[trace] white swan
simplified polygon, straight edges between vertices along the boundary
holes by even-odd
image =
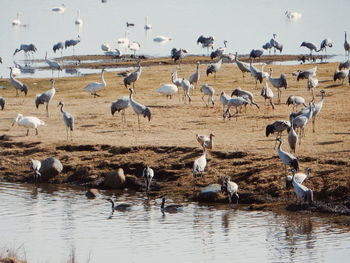
[[[105,69],[102,69],[101,74],[101,82],[93,82],[87,85],[84,89],[84,91],[91,93],[91,95],[94,95],[94,97],[99,96],[96,92],[100,91],[101,90],[105,87],[106,87],[106,83],[104,77],[104,75]]]
[[[78,10],[77,13],[77,19],[75,20],[75,24],[78,25],[82,25],[83,23],[83,21],[80,16],[80,10]]]
[[[65,5],[63,4],[60,5],[62,6],[58,6],[54,7],[51,9],[52,11],[61,13],[65,12]]]
[[[173,40],[173,38],[165,36],[157,36],[152,40],[155,42],[161,43],[165,43],[169,41]]]
[[[20,26],[21,25],[20,16],[21,13],[19,12],[17,12],[17,15],[16,19],[13,20],[12,23],[13,26]]]
[[[170,99],[173,97],[171,96],[178,92],[178,87],[174,84],[165,84],[160,87],[160,88],[156,90],[156,92],[166,95],[167,98],[170,97]]]
[[[19,126],[27,127],[27,131],[26,136],[28,136],[29,132],[29,128],[32,128],[36,130],[36,135],[38,135],[38,127],[41,126],[45,125],[45,122],[41,120],[36,117],[30,116],[23,116],[22,114],[18,114],[16,118],[14,120],[12,124],[13,127],[16,122]]]
[[[145,19],[145,24],[144,29],[147,30],[152,29],[152,25],[148,23],[148,16],[146,16]]]

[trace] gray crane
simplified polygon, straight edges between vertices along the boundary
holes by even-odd
[[[291,125],[290,130],[288,134],[288,142],[290,147],[290,151],[295,153],[296,149],[296,147],[298,140],[298,136],[294,129],[293,124],[293,118],[290,118],[290,121]]]
[[[217,50],[211,52],[210,56],[212,60],[215,58],[219,57],[220,58],[222,57],[225,52],[227,47],[227,43],[228,43],[225,39],[224,42],[224,47],[220,47],[216,49]]]
[[[273,47],[270,42],[266,42],[262,47],[264,49],[269,51],[269,56],[271,53],[271,48]]]
[[[73,47],[73,56],[75,51],[75,46],[79,43],[80,43],[81,40],[79,34],[77,38],[77,39],[66,40],[65,43],[65,49],[66,49],[71,46]]]
[[[348,56],[349,58],[350,50],[350,45],[348,41],[347,40],[347,33],[345,30],[345,38],[344,42],[345,56]]]
[[[132,98],[134,91],[132,88],[129,88],[130,94],[129,98],[130,102],[130,104],[132,108],[137,115],[138,121],[138,126],[140,130],[140,122],[139,115],[141,114],[144,116],[142,117],[147,117],[150,122],[151,118],[151,110],[147,107],[139,103]]]
[[[180,63],[181,63],[183,58],[185,57],[185,53],[186,54],[189,52],[185,49],[181,49],[183,48],[178,49],[174,48],[171,51],[171,57],[174,61],[175,64],[179,59]]]
[[[143,176],[145,183],[146,192],[147,194],[150,189],[151,183],[154,176],[154,172],[152,168],[151,168],[147,165],[143,170],[142,176]]]
[[[249,100],[250,104],[251,104],[255,105],[258,109],[260,108],[259,104],[258,104],[254,101],[254,97],[253,93],[249,92],[250,91],[242,90],[241,88],[237,88],[233,90],[231,94],[231,98],[234,95],[238,97],[247,97]]]
[[[204,95],[202,96],[202,100],[206,105],[208,108],[210,101],[213,106],[214,106],[214,98],[213,100],[215,92],[215,91],[213,87],[211,87],[207,84],[203,84],[200,90]],[[205,100],[204,102],[204,96],[208,95],[206,96],[208,96],[208,102],[207,104]]]
[[[224,176],[223,181],[221,187],[221,191],[227,195],[228,195],[229,200],[229,204],[230,202],[231,204],[233,195],[235,195],[237,199],[236,202],[238,203],[239,196],[238,193],[238,185],[234,182],[230,181],[229,177],[228,176]]]
[[[192,100],[189,94],[190,93],[190,89],[193,87],[187,79],[183,78],[182,77],[181,83],[180,81],[181,87],[182,87],[184,92],[184,96],[183,98],[185,105],[186,103],[186,96],[188,99],[190,104]]]
[[[280,103],[281,97],[281,92],[282,94],[281,88],[283,88],[287,89],[288,86],[287,79],[286,75],[282,73],[279,78],[273,78],[272,75],[272,68],[270,68],[270,73],[268,78],[273,87],[277,88],[278,92],[278,103]]]
[[[183,210],[184,206],[180,204],[172,204],[165,206],[165,198],[166,197],[162,196],[162,201],[160,209],[164,216],[165,212],[170,213],[174,213],[179,212]]]
[[[259,58],[259,61],[260,63],[260,59],[263,54],[264,51],[260,49],[253,49],[252,51],[251,49],[250,56],[249,54],[250,59],[254,60],[255,58]]]
[[[263,79],[269,77],[269,74],[268,73],[263,71],[264,65],[262,66],[262,70],[260,71],[253,66],[252,63],[251,61],[250,64],[250,70],[251,74],[256,81],[256,85],[258,80],[260,83],[261,84],[263,80]]]
[[[222,112],[224,115],[224,109],[228,102],[231,98],[229,95],[227,95],[223,90],[220,95],[220,102],[222,103],[223,107],[223,112]]]
[[[62,118],[64,123],[66,127],[67,137],[67,141],[69,138],[69,131],[70,129],[71,139],[72,141],[73,137],[72,139],[72,134],[74,127],[74,118],[70,113],[63,110],[64,104],[62,101],[60,101],[57,107],[61,106],[61,108],[60,110],[62,114]]]
[[[312,51],[318,52],[321,50],[317,50],[317,46],[314,44],[310,42],[303,41],[300,46],[301,47],[305,47],[309,49],[310,51],[310,55],[312,58]]]
[[[62,57],[63,47],[64,49],[64,44],[63,42],[59,42],[53,45],[53,50],[55,54],[57,50],[60,50],[61,54],[61,58]]]
[[[297,76],[297,81],[299,81],[301,79],[307,79],[311,76],[315,77],[317,72],[317,66],[314,67],[310,69],[301,71],[302,70],[297,70],[297,71],[292,73],[292,75]]]
[[[308,122],[312,117],[314,110],[315,107],[313,103],[311,102],[310,101],[310,106],[308,107],[308,111],[304,111],[303,113],[296,116],[294,115],[296,114],[292,113],[290,115],[290,119],[293,118],[293,127],[294,129],[299,128],[299,144],[301,144],[301,139],[304,135],[305,138],[305,129],[306,125]]]
[[[49,111],[48,107],[50,102],[53,98],[56,92],[55,85],[55,80],[53,79],[50,80],[51,86],[51,88],[47,91],[43,93],[36,95],[35,102],[35,103],[37,110],[40,104],[45,104],[46,102],[46,107],[47,117],[49,117]]]
[[[129,96],[124,96],[112,102],[111,107],[111,113],[114,117],[114,114],[117,110],[117,112],[122,111],[121,115],[122,121],[126,123],[125,114],[125,109],[129,107],[130,105],[130,101]]]
[[[209,74],[213,74],[214,72],[214,77],[216,80],[216,74],[220,69],[222,65],[222,58],[221,58],[215,63],[209,64],[206,71],[206,75],[208,76]]]
[[[333,47],[333,44],[331,40],[332,39],[326,38],[325,39],[321,41],[320,47],[319,51],[325,50],[325,56],[327,56],[327,47],[331,47],[329,48]]]
[[[315,124],[316,118],[322,109],[324,101],[325,95],[325,91],[323,90],[320,91],[321,96],[321,100],[319,102],[315,103],[314,104],[314,110],[312,116],[313,132],[315,132]]]
[[[349,69],[342,70],[338,70],[338,68],[334,74],[333,79],[334,81],[339,80],[343,81],[342,82],[341,85],[343,86],[345,78],[347,78],[349,74]]]
[[[312,76],[309,76],[308,80],[307,85],[308,90],[311,90],[312,95],[312,99],[314,99],[314,89],[318,86],[319,82],[317,78]]]
[[[268,87],[268,83],[266,83],[263,87],[260,94],[265,100],[265,104],[266,104],[266,100],[268,99],[270,104],[274,110],[275,108],[275,104],[274,106],[273,99],[274,95],[272,90]]]
[[[273,34],[273,38],[270,39],[270,44],[274,49],[274,54],[276,54],[276,49],[279,50],[280,54],[281,53],[283,49],[283,45],[276,40],[277,35],[275,34]]]
[[[2,97],[0,97],[0,104],[1,110],[4,110],[5,104],[5,99]]]
[[[15,51],[13,55],[13,56],[17,55],[15,54],[21,51],[24,51],[25,57],[26,57],[30,58],[30,54],[34,55],[33,54],[37,51],[37,49],[34,44],[21,44],[20,47],[21,48],[15,49]]]
[[[311,205],[313,201],[313,191],[301,184],[296,181],[295,177],[297,170],[298,169],[293,169],[291,170],[293,175],[292,178],[292,182],[294,190],[297,196],[301,201],[302,202],[308,202],[309,205]]]
[[[19,95],[18,91],[24,92],[25,96],[27,95],[29,87],[25,84],[24,84],[18,80],[14,78],[13,73],[13,69],[14,68],[10,67],[10,78],[12,86],[16,89],[16,96],[20,96]]]
[[[295,173],[295,175],[294,179],[297,183],[302,184],[306,179],[310,177],[312,169],[310,168],[305,168],[305,173],[299,172],[300,173]],[[292,177],[291,175],[287,175],[286,178],[286,188],[290,188],[292,185]]]
[[[124,79],[124,84],[126,88],[130,85],[133,84],[133,88],[135,91],[135,83],[140,77],[142,72],[142,68],[139,60],[137,63],[138,69],[135,71],[131,73],[126,77]]]
[[[227,101],[226,108],[227,106],[226,110],[223,115],[223,119],[225,119],[227,115],[228,114],[229,114],[228,118],[230,119],[232,116],[230,110],[231,107],[234,106],[236,110],[235,117],[236,115],[236,120],[237,122],[238,113],[240,112],[237,110],[243,106],[245,106],[250,103],[247,98],[243,97],[234,97],[236,98],[231,98]]]
[[[206,149],[212,150],[214,145],[213,138],[216,136],[212,133],[210,133],[208,137],[207,135],[202,135],[196,134],[196,138],[200,145]]]
[[[199,68],[200,62],[197,62],[197,65],[196,72],[191,75],[190,74],[189,81],[192,86],[193,84],[193,91],[195,90],[195,86],[196,86],[200,78],[200,73]]]
[[[207,53],[209,53],[209,48],[212,48],[213,47],[215,38],[211,36],[207,36],[201,35],[197,40],[197,45],[200,44],[202,45],[202,48],[207,48]]]
[[[289,107],[289,105],[293,105],[293,110],[296,110],[299,105],[304,105],[302,106],[307,107],[307,105],[305,103],[305,99],[303,97],[299,96],[290,95],[287,100],[286,103]]]
[[[271,134],[277,133],[277,135],[275,141],[274,150],[275,148],[277,143],[277,139],[280,138],[281,138],[283,131],[287,130],[287,133],[289,133],[291,125],[289,121],[281,120],[277,120],[271,124],[267,125],[265,131],[266,129],[266,137],[267,137]]]
[[[275,140],[279,142],[278,151],[278,156],[285,166],[285,174],[287,173],[287,169],[286,167],[287,165],[292,167],[293,168],[297,171],[298,171],[299,165],[297,158],[290,153],[283,151],[282,148],[283,139],[282,138],[278,138]]]
[[[242,62],[238,60],[238,54],[236,51],[235,57],[235,61],[238,67],[241,70],[243,78],[244,81],[244,73],[247,72],[251,72],[250,67],[251,66],[247,63]]]
[[[62,69],[61,65],[57,62],[53,60],[51,60],[47,58],[47,53],[46,51],[45,60],[45,61],[49,67],[52,71],[52,78],[53,76],[53,72],[54,70],[58,70],[58,75],[60,70],[61,72],[62,70]]]

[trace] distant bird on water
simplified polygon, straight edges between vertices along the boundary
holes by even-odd
[[[46,51],[45,60],[45,61],[49,67],[52,71],[52,77],[53,75],[53,71],[55,70],[62,71],[62,69],[61,65],[57,62],[53,60],[48,59],[47,57],[47,53]]]
[[[145,19],[145,23],[144,28],[145,30],[149,30],[153,28],[151,24],[149,24],[148,20],[148,16],[146,16]]]
[[[140,77],[142,72],[142,68],[139,60],[137,63],[138,67],[139,68],[135,71],[131,73],[126,77],[124,78],[124,82],[125,88],[132,84],[133,86],[134,91],[135,89],[135,83]]]
[[[151,168],[147,165],[143,170],[142,176],[143,176],[145,182],[146,194],[150,189],[150,185],[151,187],[152,180],[154,176],[154,172],[152,168]]]
[[[83,23],[83,21],[80,16],[80,10],[78,10],[77,13],[77,17],[75,21],[75,24],[78,25],[82,25]]]
[[[184,206],[180,204],[173,204],[165,206],[165,197],[162,197],[162,201],[160,209],[163,214],[166,212],[169,213],[174,213],[179,212],[183,210]]]
[[[111,113],[113,116],[116,111],[118,111],[116,112],[122,111],[121,115],[122,119],[122,122],[126,122],[125,115],[125,109],[127,109],[130,105],[130,101],[129,96],[124,96],[120,98],[113,102],[112,101],[111,108]]]
[[[106,87],[106,83],[104,77],[104,72],[107,71],[103,68],[101,71],[101,82],[93,82],[87,85],[83,90],[89,93],[94,96],[94,99],[97,95],[99,97],[100,95],[95,92],[97,92],[101,90]]]
[[[36,95],[35,103],[37,110],[40,104],[45,104],[46,102],[46,107],[47,117],[49,117],[49,111],[48,107],[50,102],[53,98],[56,92],[55,85],[54,87],[55,81],[56,80],[52,79],[50,80],[51,86],[51,88],[47,91],[41,94]]]
[[[27,132],[26,135],[27,137],[29,133],[29,129],[32,128],[36,130],[36,135],[38,135],[38,127],[46,125],[45,124],[45,122],[41,120],[36,117],[30,116],[23,116],[22,114],[18,114],[16,118],[14,120],[12,124],[13,127],[16,123],[20,126],[27,128]]]
[[[13,73],[13,69],[14,68],[10,67],[10,78],[12,86],[16,89],[16,96],[20,96],[19,95],[18,91],[24,92],[25,96],[27,95],[28,91],[28,86],[25,84],[24,84],[18,80],[14,78]]]
[[[61,105],[61,109],[60,110],[62,114],[62,118],[64,123],[66,127],[67,137],[67,141],[69,137],[69,131],[70,129],[71,139],[73,139],[72,134],[74,127],[74,118],[70,113],[63,110],[64,103],[61,100],[58,105],[59,108]]]
[[[130,50],[134,52],[133,56],[136,57],[136,51],[137,51],[139,50],[141,46],[139,42],[134,41],[128,44],[129,51]]]
[[[151,118],[151,110],[147,107],[146,106],[139,103],[132,98],[134,91],[132,88],[129,88],[130,93],[129,100],[130,100],[130,104],[132,108],[136,114],[138,119],[138,126],[140,130],[140,122],[139,115],[143,115],[143,117],[147,117],[150,122]]]
[[[64,6],[66,5],[62,4],[59,6],[53,7],[51,10],[55,12],[57,12],[61,13],[65,12],[66,7]]]
[[[113,199],[108,198],[107,201],[109,201],[111,204],[112,212],[117,211],[126,211],[130,209],[131,209],[132,205],[127,203],[122,203],[117,205],[111,200]]]

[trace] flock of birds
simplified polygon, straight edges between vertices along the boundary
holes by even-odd
[[[306,173],[300,173],[298,159],[294,155],[298,144],[305,135],[306,124],[312,121],[314,133],[316,119],[322,109],[325,98],[325,92],[320,90],[321,99],[315,102],[314,91],[319,84],[317,77],[317,66],[307,70],[293,72],[297,80],[307,80],[307,88],[311,91],[312,99],[308,104],[303,97],[295,95],[288,96],[286,104],[293,106],[293,111],[289,116],[288,120],[278,120],[266,126],[266,136],[277,133],[275,147],[278,142],[277,154],[285,167],[286,183],[288,187],[292,185],[298,198],[302,201],[311,203],[313,199],[313,191],[302,184],[310,175],[311,169],[306,167]],[[238,69],[242,72],[243,82],[245,78],[245,73],[250,73],[255,80],[257,84],[263,84],[260,94],[274,110],[276,106],[273,102],[274,94],[268,83],[277,89],[279,104],[282,96],[282,88],[288,89],[287,75],[283,73],[278,77],[272,77],[272,69],[268,72],[264,72],[264,64],[260,70],[253,64],[254,60],[261,57],[265,50],[282,52],[283,46],[277,39],[277,35],[273,34],[272,38],[259,49],[253,49],[250,53],[250,63],[240,62],[238,54],[227,54],[226,49],[228,41],[224,41],[224,47],[220,47],[210,53],[210,58],[218,61],[208,64],[206,70],[206,75],[214,74],[214,79],[221,68],[223,61],[227,59],[237,65]],[[125,75],[123,81],[125,88],[129,88],[130,96],[124,96],[111,103],[110,109],[113,116],[117,112],[121,112],[122,122],[126,122],[125,111],[130,106],[137,116],[140,130],[140,115],[151,121],[152,113],[150,108],[135,100],[133,96],[136,92],[135,84],[140,78],[142,74],[141,60],[138,60],[136,70]],[[156,92],[160,93],[171,99],[182,87],[183,93],[182,99],[184,103],[191,103],[193,94],[200,80],[200,63],[198,62],[194,73],[187,79],[178,77],[176,69],[172,74],[172,83],[162,85]],[[222,114],[223,119],[232,117],[230,109],[235,107],[235,119],[247,105],[255,105],[259,110],[260,106],[255,100],[253,92],[239,88],[232,90],[231,97],[222,91],[220,95],[220,102],[223,108]],[[207,151],[213,149],[214,144],[213,140],[214,134],[202,135],[197,134],[196,138],[203,150],[202,154],[194,161],[192,171],[194,180],[203,176],[207,165]],[[38,127],[45,125],[45,122],[35,117],[18,114],[12,125],[17,124],[26,128],[28,137],[30,127],[38,133]],[[49,118],[49,105],[56,93],[55,80],[50,79],[51,88],[43,93],[36,95],[35,100],[36,109],[42,104],[46,104],[46,113]],[[228,195],[230,204],[233,197],[239,199],[237,183],[231,181],[229,176],[224,176],[222,182],[221,191]],[[100,82],[92,82],[85,86],[83,90],[95,97],[101,96],[97,94],[107,86],[104,76],[106,70],[102,68]],[[74,129],[74,118],[70,113],[63,110],[64,104],[61,100],[57,107],[59,107],[66,130],[68,140]],[[206,83],[201,86],[202,100],[207,107],[215,105],[214,99],[215,89]],[[10,67],[10,76],[11,84],[15,88],[17,97],[21,91],[27,96],[30,87],[15,78],[14,68]],[[300,45],[309,49],[311,57],[313,51],[319,52],[333,46],[331,39],[326,38],[321,43],[319,48],[312,43],[303,41]],[[333,77],[334,81],[339,80],[343,82],[347,76],[350,82],[349,72],[350,64],[348,60],[340,65]],[[146,192],[150,191],[154,172],[148,165],[143,171]],[[197,40],[197,44],[201,44],[203,48],[213,49],[215,37],[201,35]],[[58,43],[53,46],[54,52],[70,46],[76,46],[80,41],[80,36],[79,38]],[[171,57],[175,63],[182,60],[188,52],[186,49],[179,49],[173,48],[171,52]],[[23,51],[28,57],[37,51],[34,44],[22,44],[13,54]],[[161,212],[182,210],[182,205],[165,206],[165,197],[162,197]],[[30,164],[35,173],[35,178],[40,178],[40,161],[31,160]],[[52,70],[61,70],[61,66],[55,61],[47,59],[47,52],[44,60]],[[288,134],[288,142],[291,152],[283,151],[282,146],[284,141],[281,137],[285,130]],[[121,204],[117,205],[110,199],[112,210],[127,209],[129,205]],[[345,37],[344,48],[348,58],[350,48],[345,31]],[[288,11],[285,15],[290,19],[300,19],[301,15],[294,14]],[[159,42],[172,40],[171,38],[159,36],[153,40]],[[4,111],[5,99],[0,96],[0,107]],[[64,5],[51,10],[64,13]],[[146,16],[145,30],[152,28]],[[110,51],[110,47],[103,43],[102,50]],[[76,23],[82,23],[79,11]],[[287,174],[287,165],[291,168],[291,176]],[[305,106],[301,110],[295,111],[299,105]],[[127,22],[127,28],[134,24]],[[19,23],[14,20],[13,24]],[[138,50],[135,45],[134,51]]]

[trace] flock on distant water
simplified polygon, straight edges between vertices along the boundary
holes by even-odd
[[[317,65],[307,70],[292,72],[297,81],[306,80],[306,87],[310,92],[312,99],[308,102],[302,97],[295,94],[288,97],[286,101],[287,106],[292,105],[292,112],[283,120],[275,120],[265,128],[267,138],[270,134],[276,134],[275,145],[279,159],[284,166],[284,171],[286,178],[286,185],[293,188],[298,198],[303,202],[313,203],[313,191],[305,186],[304,181],[311,175],[311,168],[306,168],[306,174],[299,172],[301,164],[296,155],[305,135],[305,129],[308,123],[312,123],[314,133],[316,119],[322,109],[326,96],[326,91],[320,90],[321,99],[316,102],[314,94],[316,89],[320,84],[317,78]],[[197,38],[196,43],[206,49],[208,56],[213,61],[206,66],[205,72],[207,76],[213,75],[216,80],[224,61],[235,64],[242,73],[243,84],[247,73],[255,80],[256,86],[263,85],[259,95],[265,100],[266,108],[270,106],[275,110],[273,87],[277,90],[277,103],[280,104],[282,99],[282,89],[289,88],[287,75],[283,73],[274,77],[272,69],[264,71],[265,63],[260,66],[252,64],[255,60],[260,60],[265,51],[282,53],[284,44],[277,38],[277,34],[273,34],[271,39],[259,48],[253,48],[249,54],[250,63],[246,63],[240,60],[238,53],[226,53],[228,41],[223,41],[224,46],[214,49],[215,37],[207,35],[201,35]],[[129,91],[129,95],[119,98],[111,103],[110,109],[113,116],[116,112],[121,112],[122,122],[126,122],[125,110],[130,107],[137,116],[138,128],[141,129],[140,115],[150,121],[153,115],[150,107],[135,100],[134,96],[141,89],[135,85],[142,76],[141,58],[136,56],[136,52],[140,49],[140,45],[137,41],[130,42],[127,37],[129,30],[125,30],[125,38],[119,38],[118,43],[127,47],[132,52],[137,64],[137,70],[125,73],[123,81],[124,85]],[[184,77],[178,77],[176,69],[171,74],[172,83],[163,84],[155,91],[171,99],[175,94],[179,94],[179,100],[191,104],[197,85],[200,85],[201,99],[206,107],[215,107],[215,89],[206,83],[200,84],[201,76],[201,63],[197,61],[193,68],[193,72],[188,79]],[[233,116],[238,120],[239,114],[246,110],[246,105],[253,105],[260,110],[260,106],[256,101],[254,94],[250,91],[239,88],[235,88],[229,96],[222,90],[219,97],[222,108],[222,116],[224,120]],[[196,138],[203,152],[193,161],[192,172],[194,183],[204,175],[207,168],[207,160],[208,152],[214,148],[214,140],[215,134],[205,135],[196,134]],[[45,122],[33,116],[23,116],[19,112],[12,124],[26,127],[28,137],[30,129],[35,129],[35,134],[38,135],[38,128],[45,126]],[[349,56],[350,48],[345,31],[344,49],[347,60],[341,63],[333,76],[334,81],[340,80],[343,86],[345,79],[349,77]],[[34,101],[37,109],[42,104],[46,105],[46,114],[49,119],[49,106],[56,93],[55,80],[50,79],[51,88],[35,97]],[[221,191],[227,195],[230,203],[234,197],[238,203],[239,196],[237,183],[233,182],[229,176],[223,176],[222,181]],[[58,105],[67,134],[67,139],[73,139],[74,121],[73,115],[63,109],[65,104],[61,100]],[[332,48],[333,44],[329,38],[324,38],[319,47],[311,42],[303,41],[300,46],[309,49],[309,59],[314,60],[313,52],[318,52]],[[105,71],[104,67],[101,71],[100,81],[87,84],[83,90],[95,98],[100,96],[99,92],[107,86],[104,76]],[[17,97],[21,91],[27,96],[30,91],[28,85],[19,81],[16,77],[15,68],[10,67],[10,83],[15,89]],[[73,51],[82,39],[78,35],[77,38],[55,43],[52,48],[54,52],[63,50],[72,47]],[[142,173],[147,194],[152,190],[152,181],[156,172],[151,167],[146,166]],[[22,44],[14,50],[13,57],[19,52],[23,51],[26,59],[32,59],[37,49],[34,44]],[[189,50],[173,48],[170,52],[170,56],[174,63],[181,63],[188,53]],[[165,206],[165,197],[162,197],[161,212],[175,212],[181,210],[184,206],[176,204]],[[102,43],[101,48],[107,55],[120,56],[121,52],[117,49],[112,49],[110,43]],[[62,65],[55,60],[48,59],[46,51],[45,61],[52,72],[62,70]],[[30,165],[34,172],[35,182],[40,178],[41,161],[31,160]],[[107,199],[111,204],[113,210],[126,210],[130,208],[131,204],[117,204],[111,199]],[[291,20],[303,19],[300,13],[292,11],[285,11],[286,17]],[[164,36],[157,36],[152,41],[162,43],[170,41],[174,38]],[[53,12],[64,13],[67,7],[63,4],[52,8]],[[18,12],[16,19],[12,21],[12,26],[22,26]],[[153,28],[146,15],[144,29],[149,30]],[[75,24],[81,25],[83,22],[78,9]],[[5,98],[0,97],[0,104],[1,110],[5,110]],[[126,22],[127,29],[136,25],[131,22]],[[282,133],[287,133],[287,144],[282,137]],[[236,108],[234,116],[230,111],[232,107]],[[285,150],[288,142],[290,152]],[[181,88],[184,96],[180,97]]]

